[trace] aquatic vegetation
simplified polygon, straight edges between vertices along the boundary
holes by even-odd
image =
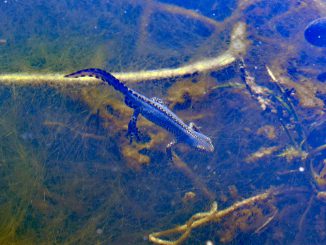
[[[0,146],[1,158],[0,169],[1,167],[1,178],[0,185],[2,189],[0,208],[0,244],[35,244],[35,235],[32,235],[32,227],[28,226],[26,221],[30,211],[33,207],[33,201],[39,199],[39,189],[41,188],[43,179],[43,171],[41,161],[42,158],[33,152],[29,146],[25,144],[22,138],[25,135],[20,135],[17,129],[18,123],[16,124],[19,120],[15,114],[9,112],[1,107],[1,113],[7,112],[6,118],[1,118],[0,123],[0,138],[2,142]]]
[[[14,3],[0,10],[0,16],[6,16],[0,26],[1,39],[7,40],[5,46],[0,42],[1,126],[0,165],[2,195],[0,201],[0,244],[46,244],[50,243],[71,244],[149,244],[196,244],[205,242],[238,243],[248,240],[263,243],[268,240],[276,243],[321,242],[325,240],[325,177],[325,88],[321,76],[325,63],[323,48],[315,48],[304,40],[304,30],[310,21],[326,11],[324,0],[289,1],[245,0],[230,2],[225,15],[216,17],[223,5],[223,1],[210,1],[194,6],[174,5],[167,1],[109,1],[80,2],[77,6],[72,2],[36,1],[31,5]],[[173,162],[166,157],[165,146],[171,139],[167,133],[147,120],[139,119],[140,141],[131,143],[125,136],[132,111],[124,105],[121,97],[95,79],[67,79],[62,76],[68,72],[87,67],[100,67],[109,71],[127,84],[149,97],[161,97],[169,108],[187,122],[194,121],[203,126],[213,140],[216,148],[212,155],[195,152],[180,144],[173,153]],[[11,13],[23,19],[13,20]],[[63,8],[72,10],[61,14]]]
[[[194,214],[185,224],[172,229],[160,232],[153,233],[149,235],[149,239],[156,244],[172,244],[170,245],[180,244],[190,236],[192,229],[199,227],[211,222],[218,222],[224,218],[229,215],[234,215],[234,220],[229,220],[230,223],[226,233],[222,230],[223,237],[221,238],[221,242],[226,242],[232,239],[236,231],[239,227],[242,230],[248,230],[247,226],[249,226],[248,221],[249,218],[253,218],[253,222],[257,222],[255,215],[263,216],[263,212],[258,209],[259,202],[264,202],[265,209],[268,205],[268,202],[272,200],[274,195],[278,193],[276,192],[278,191],[272,190],[244,200],[240,202],[234,204],[230,207],[226,209],[222,210],[218,210],[218,206],[216,202],[213,202],[211,209],[207,212],[202,212]],[[159,237],[170,235],[176,233],[181,233],[180,238],[174,241],[164,240]],[[276,209],[272,206],[271,206],[273,210]],[[236,222],[239,226],[235,226]],[[229,232],[234,233],[229,235]],[[241,214],[234,214],[238,212]]]
[[[269,148],[263,147],[261,148],[256,152],[249,156],[245,159],[245,162],[251,163],[252,162],[256,162],[258,160],[270,155],[279,149],[279,147],[275,146],[271,146],[273,147],[267,147]]]
[[[146,80],[153,80],[190,75],[199,72],[209,72],[209,71],[221,69],[233,63],[239,55],[243,55],[246,51],[247,44],[245,28],[245,24],[240,22],[234,27],[233,33],[231,35],[231,44],[229,49],[215,58],[194,62],[194,63],[176,68],[170,68],[133,72],[112,73],[114,76],[123,81],[132,82],[138,82]],[[26,83],[45,83],[61,85],[68,85],[74,83],[67,78],[63,78],[65,74],[21,74],[2,74],[0,77],[1,83],[15,83],[19,84]],[[78,82],[82,84],[91,79],[85,78]],[[32,62],[34,62],[32,58]]]

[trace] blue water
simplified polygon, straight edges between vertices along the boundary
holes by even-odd
[[[326,121],[325,110],[326,97],[325,80],[326,49],[312,45],[305,38],[304,31],[310,22],[325,15],[326,4],[322,1],[286,1],[276,0],[228,1],[224,0],[186,1],[56,1],[8,1],[0,1],[0,191],[0,244],[155,244],[147,235],[183,224],[195,213],[208,211],[215,200],[218,204],[218,210],[224,210],[236,203],[269,191],[274,194],[271,198],[245,205],[223,218],[194,228],[183,244],[325,244],[326,183],[325,144]],[[171,161],[166,157],[165,147],[174,137],[142,117],[138,123],[141,141],[130,144],[126,136],[128,123],[132,113],[117,92],[103,84],[82,84],[56,85],[57,81],[36,83],[35,78],[24,84],[17,78],[27,74],[64,74],[90,67],[97,67],[112,72],[144,71],[178,67],[219,56],[230,46],[232,29],[240,22],[246,24],[247,51],[242,55],[246,66],[247,78],[241,73],[240,58],[223,68],[133,83],[126,81],[129,86],[150,98],[155,96],[163,99],[169,108],[187,123],[195,122],[203,133],[212,138],[215,149],[214,153],[201,152],[184,145],[178,145],[173,151],[178,157]],[[7,73],[15,75],[9,83],[2,75]],[[265,66],[270,68],[277,81],[273,81]],[[178,234],[161,238],[171,240],[178,238]],[[250,76],[254,79],[254,85],[246,85]],[[268,105],[262,108],[262,100]]]

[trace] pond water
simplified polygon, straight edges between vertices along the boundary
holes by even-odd
[[[325,111],[326,95],[325,77],[326,69],[326,48],[312,45],[305,38],[305,29],[312,21],[326,16],[326,3],[322,0],[252,0],[156,1],[134,0],[107,1],[103,0],[77,1],[1,0],[0,8],[0,244],[254,244],[326,244],[326,119]],[[67,79],[64,75],[89,67],[96,67],[111,72],[128,86],[149,98],[158,97],[187,124],[194,122],[201,132],[211,138],[215,149],[211,152],[200,151],[187,145],[179,144],[172,148],[173,156],[170,160],[166,153],[166,147],[174,136],[141,116],[138,121],[139,140],[131,143],[126,135],[133,111],[125,104],[123,95],[95,78]]]

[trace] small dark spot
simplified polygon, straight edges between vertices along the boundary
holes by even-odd
[[[111,105],[107,105],[106,108],[107,112],[112,115],[116,114],[115,113],[115,110],[114,109]]]
[[[324,83],[325,81],[326,83],[326,72],[322,72],[324,73],[320,73],[317,77],[317,78],[319,81]]]
[[[285,91],[285,95],[288,97],[294,96],[296,92],[295,88],[291,88],[291,89],[286,88]]]
[[[194,78],[190,81],[193,83],[197,83],[199,81],[195,78]]]

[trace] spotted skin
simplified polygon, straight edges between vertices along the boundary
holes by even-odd
[[[123,83],[109,73],[103,70],[95,68],[91,68],[78,71],[65,76],[69,78],[75,78],[88,76],[100,79],[113,87],[124,95],[126,105],[134,109],[134,112],[128,126],[128,132],[127,134],[130,138],[130,142],[132,142],[132,137],[135,136],[138,138],[138,130],[136,125],[138,116],[140,114],[157,125],[165,129],[174,135],[175,139],[170,143],[168,144],[167,149],[168,155],[171,156],[171,147],[178,143],[185,143],[192,147],[209,152],[214,152],[214,147],[210,138],[200,132],[196,126],[192,123],[187,125],[175,114],[158,98],[148,98],[129,88]]]

